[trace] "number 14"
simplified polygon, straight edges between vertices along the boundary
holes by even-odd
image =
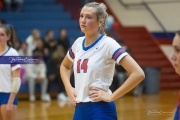
[[[77,62],[77,73],[80,73],[82,68],[83,70],[84,71],[82,72],[87,73],[87,69],[88,65],[87,66],[88,62],[88,59],[84,59],[81,65],[81,60],[80,58]]]

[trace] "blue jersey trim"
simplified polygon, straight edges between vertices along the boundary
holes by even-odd
[[[124,50],[123,48],[118,48],[113,54],[111,59],[114,59],[116,61],[120,55],[121,55],[126,52]]]
[[[112,58],[113,60],[114,55],[120,50],[123,48],[119,48],[113,53]]]
[[[126,52],[123,52],[121,53],[116,57],[115,62],[119,57],[120,56],[124,53]]]
[[[94,43],[87,47],[84,46],[85,41],[85,37],[82,43],[82,47],[84,51],[86,51],[94,46],[101,40],[104,35],[103,33]]]
[[[4,56],[10,49],[10,48],[9,46],[8,50],[6,50],[4,54],[1,55]]]
[[[71,57],[73,60],[75,58],[74,54],[71,48],[69,51],[70,58]]]

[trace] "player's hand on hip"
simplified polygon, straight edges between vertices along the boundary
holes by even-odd
[[[13,104],[9,103],[6,105],[6,113],[9,115],[13,113]]]
[[[91,86],[89,96],[92,100],[96,102],[100,101],[111,102],[112,100],[111,101],[111,96],[106,92],[98,88],[92,87]]]
[[[75,88],[71,87],[69,88],[66,89],[66,90],[69,97],[73,106],[76,106],[76,102],[77,104],[76,99],[77,94],[76,93]]]

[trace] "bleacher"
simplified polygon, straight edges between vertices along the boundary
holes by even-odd
[[[64,28],[68,29],[67,30],[68,37],[70,38],[70,42],[72,45],[72,43],[78,36],[82,36],[82,34],[79,28],[78,21],[76,20],[72,20],[71,17],[72,16],[70,12],[65,12],[62,4],[55,4],[55,0],[25,0],[24,2],[23,9],[21,13],[13,13],[15,12],[8,13],[4,12],[0,12],[0,17],[1,19],[5,19],[8,24],[12,24],[17,31],[17,34],[20,39],[24,41],[31,33],[32,28],[36,28],[40,29],[41,33],[41,37],[44,37],[45,33],[45,32],[47,29],[51,29],[53,30],[55,34],[55,38],[57,38],[59,34],[59,29]]]
[[[120,23],[122,22],[119,21],[115,23],[114,22],[113,28],[117,33],[124,41],[127,46],[132,50],[133,54],[133,56],[139,65],[144,68],[159,68],[160,70],[160,81],[158,82],[160,89],[170,90],[173,89],[179,89],[180,85],[179,79],[179,75],[176,74],[174,70],[173,66],[160,48],[160,45],[156,38],[150,33],[145,26],[126,26]],[[117,20],[117,19],[112,10],[107,7],[110,14],[114,15],[115,19]],[[96,0],[96,2],[105,2],[106,4],[105,0]]]
[[[51,29],[55,32],[55,37],[56,39],[59,35],[59,29],[64,28],[66,28],[69,39],[70,44],[72,44],[76,38],[83,35],[79,28],[78,20],[72,20],[72,16],[70,12],[65,11],[63,5],[61,4],[55,4],[55,0],[24,0],[24,4],[23,7],[22,12],[18,13],[13,12],[8,13],[4,11],[0,11],[0,19],[5,19],[7,24],[12,24],[17,31],[17,35],[20,40],[23,41],[31,34],[32,29],[37,28],[41,31],[41,38],[43,38],[47,29]],[[24,82],[21,86],[19,93],[20,98],[27,98],[28,96],[28,85]],[[36,87],[36,91],[37,91],[36,95],[39,94],[40,88],[38,84]],[[51,86],[51,90],[55,92],[56,91],[58,86],[52,87]]]

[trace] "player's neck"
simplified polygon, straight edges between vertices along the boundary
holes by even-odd
[[[0,55],[2,55],[8,48],[8,46],[6,45],[0,45]]]
[[[97,33],[99,34],[95,33],[97,34],[85,35],[85,42],[84,46],[89,46],[93,43],[99,38],[101,34]]]

